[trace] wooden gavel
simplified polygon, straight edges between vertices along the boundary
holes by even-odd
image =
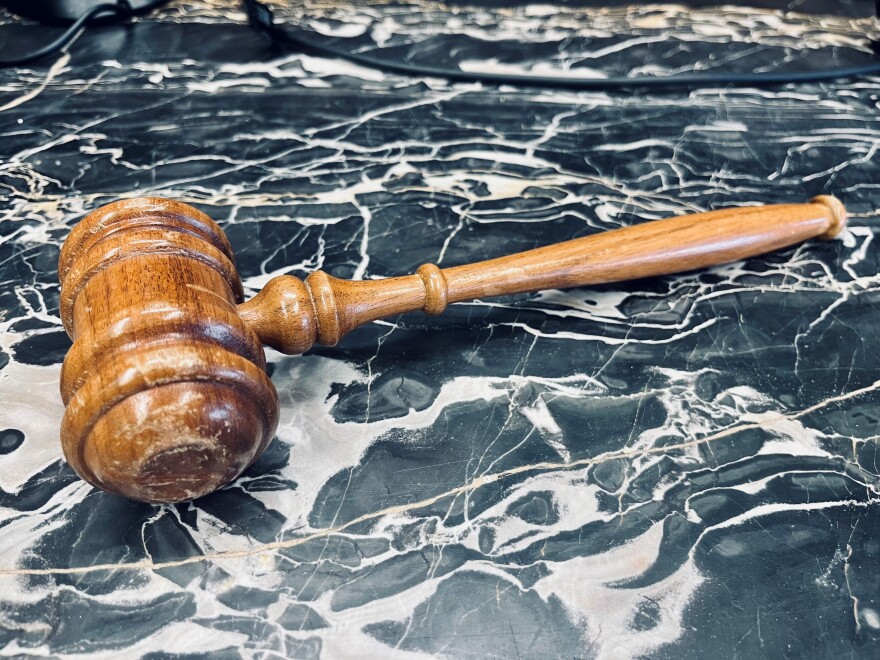
[[[222,230],[205,214],[188,205],[153,197],[115,202],[92,212],[74,228],[60,252],[60,316],[73,343],[62,368],[61,391],[66,407],[61,434],[65,458],[82,478],[99,488],[148,502],[177,502],[205,495],[236,478],[260,455],[275,434],[279,410],[277,394],[265,371],[264,343],[287,354],[303,353],[315,343],[334,345],[349,331],[372,320],[418,310],[438,315],[451,303],[551,288],[564,288],[670,274],[751,257],[813,238],[831,239],[846,226],[846,210],[835,197],[819,196],[804,204],[735,208],[645,223],[482,262],[443,269],[426,263],[413,275],[370,281],[342,281],[317,270],[303,281],[291,276],[278,276],[246,303],[231,248]]]

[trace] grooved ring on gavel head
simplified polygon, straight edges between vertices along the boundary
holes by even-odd
[[[92,212],[74,228],[62,249],[59,264],[61,318],[74,343],[63,364],[61,390],[67,407],[62,424],[62,444],[66,459],[81,477],[95,486],[139,500],[158,502],[182,501],[204,495],[234,479],[257,458],[274,435],[278,417],[277,393],[265,372],[265,358],[260,341],[235,310],[243,295],[231,248],[221,229],[208,217],[190,206],[157,198],[118,201]]]

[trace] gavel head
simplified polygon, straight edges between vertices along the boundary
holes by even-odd
[[[265,371],[265,356],[260,341],[235,310],[244,295],[230,246],[221,229],[209,217],[189,206],[158,198],[119,201],[94,211],[76,226],[63,246],[59,260],[60,312],[65,328],[74,342],[62,368],[61,389],[66,408],[61,431],[64,456],[82,478],[100,488],[142,501],[171,502],[197,498],[234,479],[256,459],[274,435],[278,417],[278,397]]]

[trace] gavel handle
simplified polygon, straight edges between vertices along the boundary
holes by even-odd
[[[448,304],[488,297],[620,281],[677,273],[733,261],[777,250],[812,238],[831,239],[846,226],[846,212],[841,202],[832,196],[818,196],[807,203],[734,208],[661,220],[614,230],[482,262],[443,269],[431,264],[422,265],[415,274],[379,280],[343,281],[316,270],[303,281],[289,275],[273,278],[257,296],[239,306],[240,316],[253,328],[263,343],[289,355],[304,352],[315,343],[334,346],[345,333],[365,323],[401,313],[422,310],[429,314],[441,314]]]

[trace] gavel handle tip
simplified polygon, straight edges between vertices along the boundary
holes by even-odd
[[[823,205],[828,209],[831,219],[831,224],[826,232],[818,238],[825,240],[831,240],[841,233],[847,227],[847,212],[842,202],[834,196],[828,195],[822,195],[811,198],[810,203]]]

